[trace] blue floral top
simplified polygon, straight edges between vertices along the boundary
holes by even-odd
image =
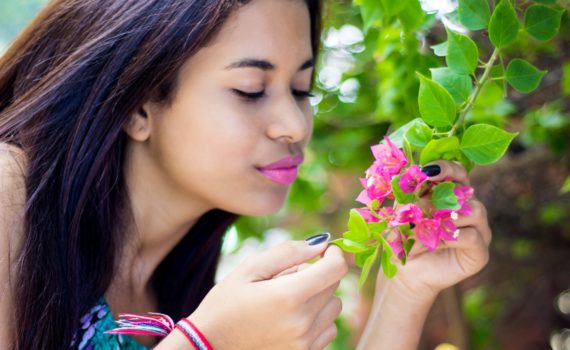
[[[71,346],[72,349],[87,350],[120,350],[124,349],[131,350],[146,350],[150,349],[142,345],[128,335],[124,335],[104,334],[105,331],[116,328],[117,324],[113,318],[110,308],[102,296],[95,306],[90,309],[80,320],[81,324],[79,331],[76,334]]]

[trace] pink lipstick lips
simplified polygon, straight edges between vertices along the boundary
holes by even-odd
[[[296,156],[292,156],[284,158],[276,162],[263,167],[256,168],[260,173],[270,180],[280,184],[290,184],[294,182],[298,174],[298,167],[303,161],[303,157],[300,155]]]

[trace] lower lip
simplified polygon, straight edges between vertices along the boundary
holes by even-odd
[[[257,169],[261,174],[270,180],[277,183],[282,184],[290,184],[294,182],[297,177],[298,173],[298,167],[290,167],[292,168],[270,169]]]

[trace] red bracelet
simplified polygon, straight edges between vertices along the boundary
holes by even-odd
[[[186,337],[195,347],[198,350],[213,350],[213,348],[206,338],[190,320],[186,318],[182,318],[176,325],[175,327],[181,331]]]

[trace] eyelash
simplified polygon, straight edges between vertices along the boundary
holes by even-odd
[[[233,92],[239,96],[249,101],[255,101],[263,97],[267,96],[264,91],[253,93],[248,93],[240,90],[234,89],[232,89]],[[313,94],[309,91],[293,90],[293,94],[297,97],[301,98],[305,98],[314,97],[314,94]]]

